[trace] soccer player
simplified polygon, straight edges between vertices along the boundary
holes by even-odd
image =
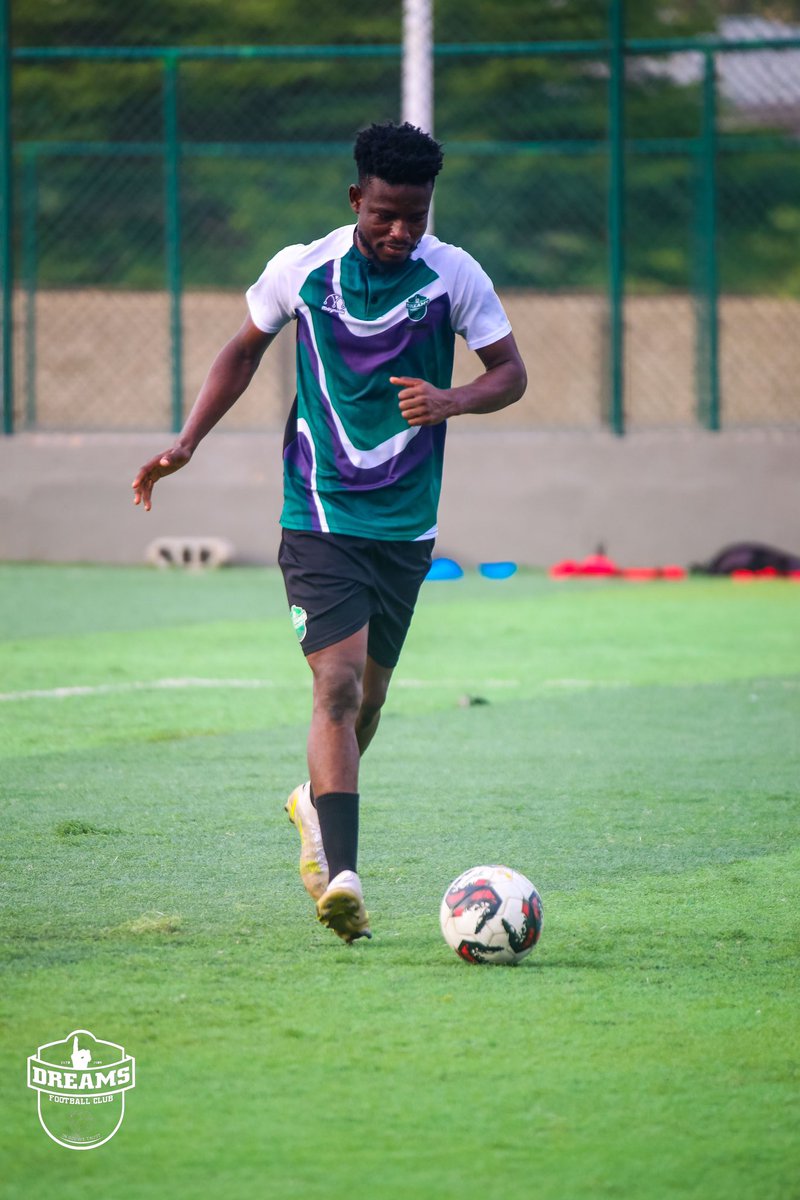
[[[288,420],[283,455],[284,496],[280,558],[293,625],[313,675],[313,706],[307,748],[309,779],[291,793],[285,807],[301,838],[300,874],[321,921],[347,942],[371,935],[357,868],[360,758],[372,740],[434,547],[447,419],[497,411],[520,399],[527,376],[508,319],[487,275],[468,253],[425,233],[434,185],[443,161],[440,143],[411,124],[383,123],[361,130],[354,145],[358,181],[348,191],[356,220],[306,245],[292,245],[275,254],[246,295],[249,313],[240,329],[217,355],[176,443],[143,466],[133,482],[134,502],[149,510],[155,481],[187,465],[200,442],[247,388],[269,344],[284,325],[296,320],[297,395]],[[483,369],[471,383],[451,386],[455,333],[477,354]]]

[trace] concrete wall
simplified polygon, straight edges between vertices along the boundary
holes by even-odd
[[[752,538],[800,553],[800,432],[641,432],[619,440],[606,433],[492,431],[463,419],[449,428],[438,550],[468,565],[487,560],[512,559],[524,565],[545,566],[561,558],[585,556],[600,543],[623,565],[687,564],[708,558],[726,543]],[[279,539],[281,436],[269,433],[214,432],[185,471],[158,484],[151,514],[132,507],[130,483],[139,465],[170,444],[170,434],[23,434],[0,440],[0,559],[142,563],[148,542],[163,535],[218,536],[233,542],[238,562],[274,563]]]

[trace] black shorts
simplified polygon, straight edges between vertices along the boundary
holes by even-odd
[[[423,541],[385,541],[339,534],[283,529],[278,559],[283,575],[295,631],[306,655],[343,640],[369,624],[368,654],[380,665],[391,669],[396,665],[409,627],[420,587],[429,570],[434,543],[432,539]]]

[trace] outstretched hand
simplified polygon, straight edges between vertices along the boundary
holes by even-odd
[[[145,510],[150,512],[152,489],[158,480],[179,470],[190,461],[191,453],[184,449],[174,447],[153,458],[140,469],[132,484],[135,505],[143,504]]]
[[[450,391],[437,388],[425,380],[409,377],[390,377],[390,383],[402,386],[398,395],[400,411],[410,426],[429,426],[439,424],[456,413],[456,407],[453,402]]]

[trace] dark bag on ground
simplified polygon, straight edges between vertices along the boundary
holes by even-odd
[[[727,546],[721,550],[707,563],[694,565],[691,569],[695,572],[714,575],[728,575],[735,571],[757,571],[769,568],[776,570],[781,576],[800,570],[800,557],[764,544],[752,542],[742,542]]]

